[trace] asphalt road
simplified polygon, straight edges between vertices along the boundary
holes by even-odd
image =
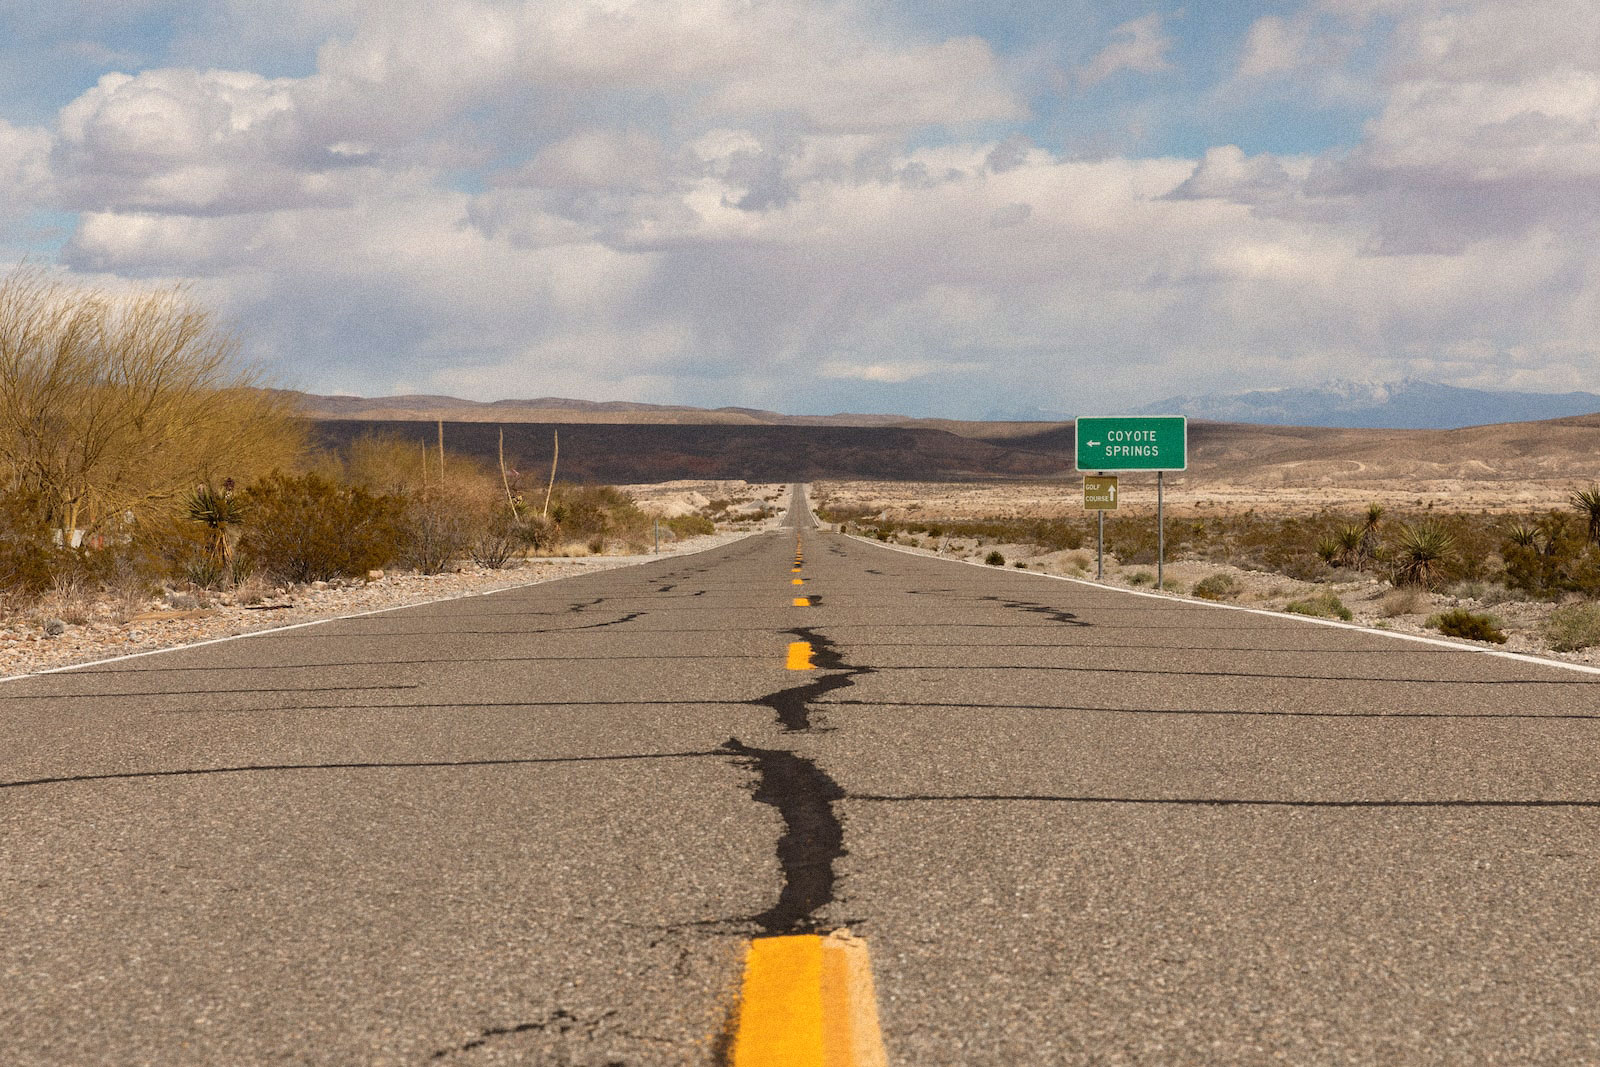
[[[658,563],[0,684],[0,1064],[711,1064],[722,1054],[749,938],[847,926],[870,945],[885,1047],[894,1064],[1596,1064],[1600,1052],[1600,676],[1346,630],[907,555],[813,529],[786,529]],[[786,669],[789,645],[810,644],[812,671]]]

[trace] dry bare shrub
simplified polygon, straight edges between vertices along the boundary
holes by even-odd
[[[241,605],[250,606],[262,603],[273,588],[264,574],[251,573],[239,579],[234,588],[235,602]]]
[[[38,270],[22,270],[0,280],[0,481],[38,496],[44,519],[57,529],[120,534],[125,518],[136,522],[172,511],[182,496],[199,484],[233,477],[242,482],[289,464],[301,453],[303,432],[285,395],[257,388],[251,375],[237,366],[237,343],[180,289],[118,293],[67,285]]]
[[[59,565],[61,553],[53,547],[49,528],[42,518],[37,495],[11,492],[0,494],[0,614],[7,615],[23,610],[49,589]]]
[[[41,616],[55,617],[74,625],[82,625],[88,622],[92,616],[94,607],[94,597],[84,580],[76,574],[60,573],[53,578],[51,588],[39,601],[36,610]]]
[[[430,485],[430,472],[433,484],[439,482],[437,454],[432,452],[427,443],[392,433],[366,433],[349,443],[344,453],[343,476],[346,481],[376,494],[410,497],[420,493]],[[448,468],[453,470],[472,461],[451,454]]]
[[[470,556],[477,565],[491,569],[501,569],[513,557],[524,549],[525,543],[517,524],[509,509],[505,509],[499,514],[492,516],[486,525],[477,532],[469,547]]]
[[[438,574],[445,570],[451,562],[465,553],[472,542],[477,524],[470,494],[448,485],[432,487],[408,500],[404,515],[405,537],[401,560],[423,574]]]
[[[110,555],[108,564],[104,567],[102,582],[115,620],[120,623],[126,622],[143,610],[155,591],[149,558],[133,551],[119,551]]]
[[[238,552],[268,574],[296,583],[359,576],[390,563],[404,549],[405,527],[404,502],[393,497],[374,495],[359,487],[345,487],[314,473],[290,477],[279,472],[245,490],[246,521]]]
[[[1426,594],[1420,587],[1414,586],[1393,588],[1384,594],[1380,602],[1380,613],[1386,617],[1394,617],[1402,615],[1421,613],[1426,608],[1428,599]]]

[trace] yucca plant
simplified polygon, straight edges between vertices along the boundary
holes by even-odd
[[[243,523],[244,511],[242,503],[234,498],[230,489],[219,490],[210,484],[199,485],[185,501],[185,511],[190,520],[204,525],[207,529],[207,573],[219,577],[231,563],[232,551],[229,539],[229,529]]]
[[[1366,543],[1366,532],[1361,526],[1347,525],[1340,528],[1336,535],[1336,539],[1339,546],[1339,563],[1344,566],[1360,567],[1368,554]]]
[[[1378,528],[1385,511],[1383,506],[1373,502],[1368,507],[1364,524],[1361,533],[1361,556],[1365,559],[1376,559],[1379,555],[1379,537]]]
[[[1587,522],[1587,535],[1589,541],[1600,545],[1600,482],[1585,489],[1575,490],[1569,496],[1569,502],[1574,509],[1584,516]]]
[[[1507,541],[1516,546],[1535,550],[1538,548],[1539,530],[1534,526],[1521,522],[1511,525],[1506,532]]]
[[[1454,538],[1446,531],[1434,523],[1421,523],[1415,526],[1403,525],[1396,539],[1397,552],[1394,579],[1396,586],[1417,586],[1429,589],[1441,579],[1446,563],[1454,548]]]

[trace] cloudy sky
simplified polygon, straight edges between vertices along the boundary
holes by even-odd
[[[1180,7],[1116,0],[228,0],[0,0],[0,261],[44,263],[96,285],[184,282],[219,311],[274,381],[323,393],[439,392],[482,399],[552,395],[816,412],[883,411],[968,417],[997,412],[1103,412],[1175,394],[1408,376],[1472,387],[1600,391],[1600,5],[1591,0],[1191,0]]]

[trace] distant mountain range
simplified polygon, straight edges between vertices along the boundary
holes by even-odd
[[[1314,387],[1254,391],[1237,394],[1178,395],[1137,410],[1133,414],[1182,414],[1194,419],[1282,426],[1411,429],[1451,429],[1488,424],[1545,420],[1600,412],[1600,394],[1581,392],[1554,394],[1468,389],[1409,379],[1389,383],[1337,381]]]
[[[620,401],[594,401],[554,397],[476,401],[441,395],[406,395],[372,398],[271,390],[291,401],[301,414],[313,420],[414,421],[444,420],[450,422],[582,424],[861,427],[886,427],[938,429],[969,437],[1000,437],[1036,431],[1038,427],[1008,419],[996,422],[922,418],[888,414],[843,413],[826,415],[788,415],[759,409],[738,407],[705,408]]]
[[[1467,389],[1406,378],[1395,382],[1335,381],[1312,387],[1253,391],[1236,394],[1178,395],[1122,414],[1181,414],[1197,420],[1263,425],[1366,429],[1451,429],[1490,424],[1547,420],[1600,412],[1600,394],[1581,392],[1555,394]],[[482,402],[437,395],[414,395],[374,398],[288,393],[305,416],[319,420],[435,420],[502,423],[572,423],[846,427],[892,427],[943,430],[963,436],[992,439],[1026,435],[1070,423],[1074,415],[1034,408],[992,413],[978,422],[884,414],[789,415],[743,407],[704,408],[619,401],[600,402],[549,397]]]
[[[433,446],[441,419],[449,449],[475,456],[492,468],[503,455],[514,470],[548,470],[559,433],[561,476],[579,481],[626,483],[692,478],[785,481],[831,478],[943,481],[986,480],[1060,481],[1074,478],[1072,421],[952,421],[877,415],[792,416],[748,409],[707,409],[547,398],[482,403],[442,396],[326,397],[296,393],[289,397],[310,421],[313,438],[333,450],[374,432]],[[1515,492],[1552,482],[1563,495],[1575,481],[1600,481],[1600,414],[1558,415],[1563,411],[1600,412],[1600,396],[1584,393],[1553,396],[1451,389],[1422,382],[1246,394],[1242,397],[1178,398],[1150,406],[1146,413],[1191,413],[1189,481],[1233,486],[1383,488],[1452,493],[1469,484],[1516,483]],[[1475,428],[1384,428],[1408,416],[1418,421],[1475,423]],[[1493,488],[1483,500],[1503,499],[1504,488]]]

